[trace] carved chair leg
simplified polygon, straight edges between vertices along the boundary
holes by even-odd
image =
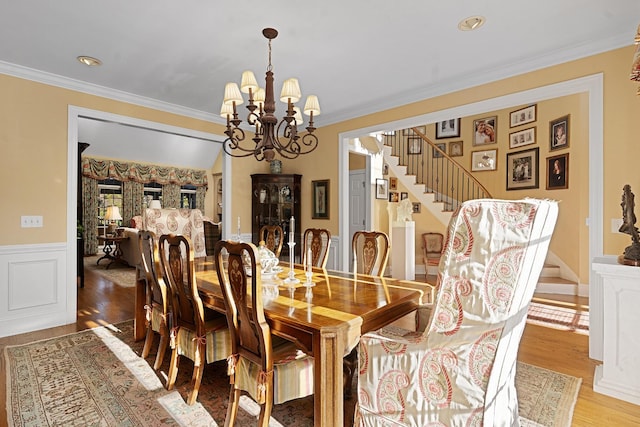
[[[344,378],[343,393],[345,399],[351,399],[352,395],[352,385],[355,372],[358,366],[358,356],[357,347],[355,347],[349,354],[343,358],[343,374]]]
[[[234,385],[231,385],[231,389],[229,399],[229,404],[225,421],[225,427],[230,427],[234,425],[236,419],[239,401],[241,394],[241,390],[235,389]]]
[[[154,338],[154,332],[151,327],[151,325],[150,324],[147,328],[146,332],[146,336],[141,356],[144,360],[149,355],[150,351]]]
[[[159,369],[163,362],[167,347],[168,347],[169,339],[168,335],[165,333],[161,333],[160,342],[158,347],[158,351],[153,368],[156,370]]]
[[[167,381],[167,390],[172,390],[174,386],[176,379],[178,371],[179,355],[178,355],[177,347],[173,349],[170,364]]]

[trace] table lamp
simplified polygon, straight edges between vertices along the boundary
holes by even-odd
[[[117,226],[116,221],[121,221],[122,219],[118,206],[108,206],[105,215],[105,220],[109,221],[108,222],[107,234],[113,235]]]
[[[155,200],[151,200],[148,207],[152,209],[161,209],[162,207],[160,201],[161,200],[153,199]]]

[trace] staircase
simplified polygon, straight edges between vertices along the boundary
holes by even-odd
[[[465,168],[447,154],[438,144],[433,142],[416,127],[383,133],[377,141],[386,162],[403,186],[446,227],[452,214],[462,202],[472,199],[493,197],[488,190]],[[562,268],[549,261],[544,267],[535,293],[573,295],[578,295],[578,282],[562,278]]]

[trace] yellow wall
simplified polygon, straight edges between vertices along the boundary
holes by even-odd
[[[220,126],[210,123],[77,92],[0,74],[0,145],[2,152],[0,159],[0,179],[2,183],[3,219],[0,223],[0,245],[28,244],[61,242],[66,240],[67,210],[67,129],[69,105],[104,111],[201,131],[221,134],[224,129]],[[43,215],[43,228],[20,228],[20,215]]]
[[[418,102],[317,129],[320,145],[316,151],[296,160],[283,160],[283,172],[303,174],[302,227],[328,227],[334,235],[338,235],[338,170],[339,134],[379,124],[411,117],[598,73],[604,73],[604,253],[619,254],[630,242],[629,236],[610,232],[612,218],[621,218],[620,199],[623,185],[630,184],[635,193],[640,192],[640,176],[637,172],[640,146],[637,140],[640,133],[640,97],[636,96],[637,84],[628,80],[634,46],[624,48]],[[65,240],[67,180],[67,111],[69,104],[222,135],[223,127],[215,124],[29,81],[0,74],[0,144],[2,151],[0,158],[0,174],[4,212],[0,227],[0,245],[60,242]],[[578,149],[587,136],[585,126],[572,119],[571,130],[570,189],[545,192],[543,183],[535,195],[561,199],[561,217],[551,249],[560,255],[569,257],[578,252],[579,264],[578,271],[583,282],[587,281],[589,268],[587,231],[584,221],[587,215],[588,198],[584,191],[588,176],[586,151]],[[250,188],[250,173],[268,173],[268,164],[250,159],[234,159],[231,185],[235,196],[231,217],[241,216],[243,232],[250,230],[250,197],[237,197],[236,189],[240,192]],[[311,220],[311,180],[330,179],[330,220]],[[44,228],[20,228],[20,215],[44,215]],[[540,127],[551,118],[564,114],[562,105],[557,112],[550,106],[549,117],[537,119]],[[576,116],[587,117],[584,102],[578,95]],[[502,194],[507,197],[520,197],[530,195],[526,190]],[[563,233],[568,224],[578,229],[565,238]],[[500,132],[505,130],[506,120],[500,120]],[[504,157],[506,153],[501,148],[499,156]]]

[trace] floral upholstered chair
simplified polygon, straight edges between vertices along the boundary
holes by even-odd
[[[496,200],[473,200],[463,203],[449,224],[442,260],[439,267],[437,293],[432,313],[424,333],[389,327],[362,336],[359,346],[358,406],[355,426],[506,426],[519,425],[518,406],[515,384],[516,358],[528,308],[544,262],[558,213],[557,203],[545,200],[526,199],[518,201]]]

